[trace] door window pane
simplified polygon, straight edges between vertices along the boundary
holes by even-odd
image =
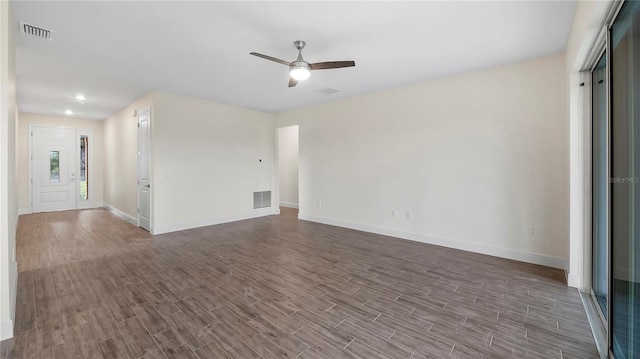
[[[89,186],[89,175],[88,168],[89,170],[88,155],[88,149],[89,140],[88,136],[80,136],[80,200],[88,200]]]
[[[59,151],[50,151],[50,161],[49,165],[50,171],[50,175],[49,182],[60,182],[60,172],[59,161],[60,155]]]
[[[638,185],[640,179],[640,2],[626,1],[611,29],[612,62],[611,67],[612,80],[611,97],[612,115],[611,124],[611,212],[612,290],[611,294],[612,318],[612,349],[616,358],[640,358],[640,189]]]
[[[592,74],[592,117],[593,121],[592,128],[592,187],[593,191],[592,196],[593,202],[592,225],[592,288],[605,320],[607,315],[607,295],[608,291],[607,268],[607,214],[608,206],[607,195],[608,181],[607,158],[607,90],[606,67],[606,52],[600,59]]]

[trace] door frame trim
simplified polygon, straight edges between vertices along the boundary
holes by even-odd
[[[66,126],[51,126],[35,124],[29,124],[28,129],[28,136],[29,140],[28,151],[28,183],[29,187],[28,194],[29,203],[28,208],[28,213],[33,213],[33,192],[34,188],[33,183],[33,134],[34,128],[60,129],[73,130],[76,132],[75,139],[75,145],[76,151],[79,147],[79,135],[84,134],[90,137],[89,146],[89,179],[90,183],[89,188],[89,200],[83,201],[79,200],[80,190],[80,181],[76,180],[76,204],[75,209],[84,209],[102,207],[103,203],[92,200],[92,198],[95,198],[94,171],[95,164],[94,157],[94,146],[93,144],[95,139],[93,129],[89,128],[78,128]],[[78,166],[77,170],[79,170],[79,161]]]

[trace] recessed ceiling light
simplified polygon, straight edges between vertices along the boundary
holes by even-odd
[[[85,96],[81,94],[78,94],[75,96],[76,100],[81,101],[82,101],[86,100]]]
[[[73,111],[69,110],[66,110],[65,113],[67,115],[73,115]]]

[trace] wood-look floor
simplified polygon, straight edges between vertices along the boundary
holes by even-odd
[[[594,358],[598,355],[577,290],[565,286],[563,273],[559,270],[297,220],[295,211],[283,209],[283,214],[153,237],[102,209],[25,215],[21,216],[18,232],[19,275],[14,339],[0,343],[3,355],[12,358],[356,358]]]

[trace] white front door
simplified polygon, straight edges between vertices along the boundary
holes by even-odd
[[[151,232],[150,207],[151,198],[150,193],[149,155],[150,143],[150,110],[146,110],[138,113],[138,218],[139,226]]]
[[[33,212],[67,210],[77,208],[76,158],[76,131],[71,129],[47,127],[32,127],[32,134],[32,201]]]

